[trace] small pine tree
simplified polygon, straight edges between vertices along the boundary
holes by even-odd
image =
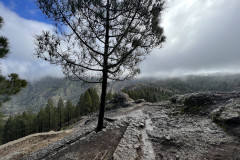
[[[83,100],[84,94],[81,94],[81,95],[77,104],[75,108],[75,116],[77,117],[83,115],[83,104],[84,98]]]
[[[48,130],[50,130],[51,129],[52,117],[51,118],[53,111],[54,105],[52,100],[49,98],[46,105],[45,111],[47,115],[48,126]]]
[[[4,125],[3,120],[2,116],[3,117],[1,113],[0,114],[0,146],[2,144],[3,138],[3,131]]]
[[[15,135],[16,131],[14,121],[14,119],[11,115],[6,122],[3,129],[3,143],[6,143],[15,139]]]
[[[96,89],[94,88],[89,88],[88,91],[90,95],[92,101],[91,112],[93,112],[99,110],[100,101],[99,96]]]
[[[62,127],[62,126],[64,118],[64,103],[61,97],[58,102],[57,110],[58,114],[58,123],[59,131]]]
[[[65,112],[65,123],[66,121],[69,125],[70,120],[73,118],[74,112],[74,106],[73,106],[71,101],[69,99],[66,103],[66,106],[64,114]]]
[[[6,77],[0,74],[0,106],[1,108],[1,104],[5,102],[10,100],[10,96],[14,95],[21,91],[21,89],[27,86],[27,82],[25,80],[19,79],[18,75],[12,73]],[[6,56],[9,52],[9,46],[8,39],[5,37],[0,35],[0,58],[5,58]],[[0,15],[0,30],[3,25],[3,19]]]
[[[108,92],[106,96],[106,100],[111,100],[114,96],[115,95],[111,92]]]
[[[44,122],[45,114],[43,109],[42,109],[38,112],[37,117],[38,131],[39,132],[43,132],[44,128]]]

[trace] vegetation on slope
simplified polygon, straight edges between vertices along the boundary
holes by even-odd
[[[228,75],[224,76],[189,76],[182,78],[174,78],[163,80],[156,80],[148,83],[148,82],[142,83],[144,82],[137,83],[133,85],[124,88],[122,92],[128,93],[131,98],[135,100],[138,99],[144,99],[147,101],[152,102],[156,102],[168,99],[174,95],[177,94],[182,94],[198,92],[217,91],[223,92],[232,91],[240,91],[240,75]]]
[[[39,113],[28,112],[24,112],[18,115],[12,116],[9,117],[5,124],[0,124],[1,135],[0,136],[0,143],[6,143],[13,140],[26,136],[30,134],[41,132],[46,132],[52,130],[60,130],[64,127],[74,122],[82,116],[87,115],[98,110],[99,102],[99,97],[95,88],[89,88],[85,93],[81,95],[78,103],[75,107],[69,99],[65,104],[61,97],[58,101],[57,106],[54,105],[52,100],[49,98],[45,107],[40,109]]]
[[[1,111],[5,114],[15,114],[20,113],[24,111],[28,111],[37,112],[46,105],[46,102],[50,97],[55,105],[56,105],[60,97],[64,100],[71,100],[73,104],[77,103],[80,95],[93,85],[87,84],[82,85],[82,82],[78,81],[72,81],[62,78],[57,78],[47,77],[40,80],[33,82],[29,82],[28,86],[24,89],[17,95],[12,97],[12,100],[4,104]]]

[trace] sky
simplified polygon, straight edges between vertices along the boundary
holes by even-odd
[[[153,49],[151,53],[140,65],[141,73],[138,77],[166,77],[179,76],[191,74],[202,74],[227,73],[240,73],[240,0],[167,0],[166,8],[163,14],[161,26],[163,26],[167,40],[161,49]],[[0,0],[0,14],[4,19],[5,23],[0,33],[9,39],[11,53],[4,59],[0,60],[1,72],[6,75],[13,72],[19,74],[21,78],[29,80],[35,80],[47,76],[55,76],[59,77],[63,76],[60,66],[53,66],[34,55],[34,35],[41,33],[42,30],[52,30],[53,28],[50,21],[46,20],[44,16],[35,4],[33,0]]]

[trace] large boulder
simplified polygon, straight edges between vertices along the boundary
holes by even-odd
[[[217,94],[209,93],[191,93],[193,94],[178,95],[174,96],[169,100],[173,103],[176,104],[181,107],[181,111],[184,113],[195,114],[199,114],[199,113],[203,114],[207,114],[205,113],[208,107],[209,106],[216,103],[215,102],[223,98]]]
[[[209,93],[191,93],[193,94],[177,95],[174,96],[169,100],[173,103],[184,105],[191,106],[199,106],[212,104],[216,102],[216,100],[220,100],[221,98],[222,97],[217,94]]]
[[[119,94],[118,92],[112,100],[110,100],[110,103],[121,104],[121,103],[125,103],[131,101],[133,101],[129,96],[128,94],[121,92]]]
[[[109,101],[106,108],[108,110],[118,108],[124,107],[128,107],[134,104],[134,100],[131,99],[128,95],[128,94],[121,92],[119,93],[117,93],[114,98]]]
[[[135,103],[139,104],[140,103],[146,102],[145,99],[138,99],[134,101],[136,102]]]
[[[226,124],[240,124],[240,98],[236,98],[238,99],[231,99],[226,102],[227,103],[219,107],[212,111],[211,115],[212,115],[213,120],[225,123]]]

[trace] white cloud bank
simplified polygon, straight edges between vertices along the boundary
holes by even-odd
[[[142,76],[176,76],[188,74],[195,74],[208,73],[223,72],[240,73],[240,9],[240,0],[168,0],[167,7],[163,17],[163,24],[167,38],[167,41],[162,49],[158,50],[158,49],[153,50],[152,55],[148,56],[141,66],[142,72]]]
[[[140,65],[142,72],[141,76],[176,76],[190,74],[194,74],[222,72],[240,73],[240,0],[168,0],[167,7],[163,17],[163,24],[167,38],[167,41],[162,49],[154,49],[152,54]],[[38,34],[43,30],[51,30],[52,26],[40,22],[27,20],[20,17],[16,14],[8,9],[0,2],[0,15],[5,19],[5,24],[3,28],[0,32],[1,35],[5,35],[9,39],[11,47],[11,52],[7,59],[1,60],[1,71],[5,74],[14,72],[27,79],[36,79],[47,75],[58,76],[63,76],[60,67],[52,66],[48,63],[36,58],[34,54],[34,34]]]
[[[35,21],[29,20],[24,19],[20,17],[15,13],[8,9],[0,2],[0,14],[4,19],[4,26],[0,31],[0,35],[4,35],[8,38],[10,45],[10,54],[8,54],[7,58],[0,60],[0,65],[2,74],[18,73],[20,77],[30,80],[34,80],[48,75],[53,76],[62,76],[62,73],[60,67],[53,66],[46,62],[41,59],[37,59],[37,57],[34,53],[34,35],[39,33],[43,30],[52,30],[52,26],[50,25]]]

